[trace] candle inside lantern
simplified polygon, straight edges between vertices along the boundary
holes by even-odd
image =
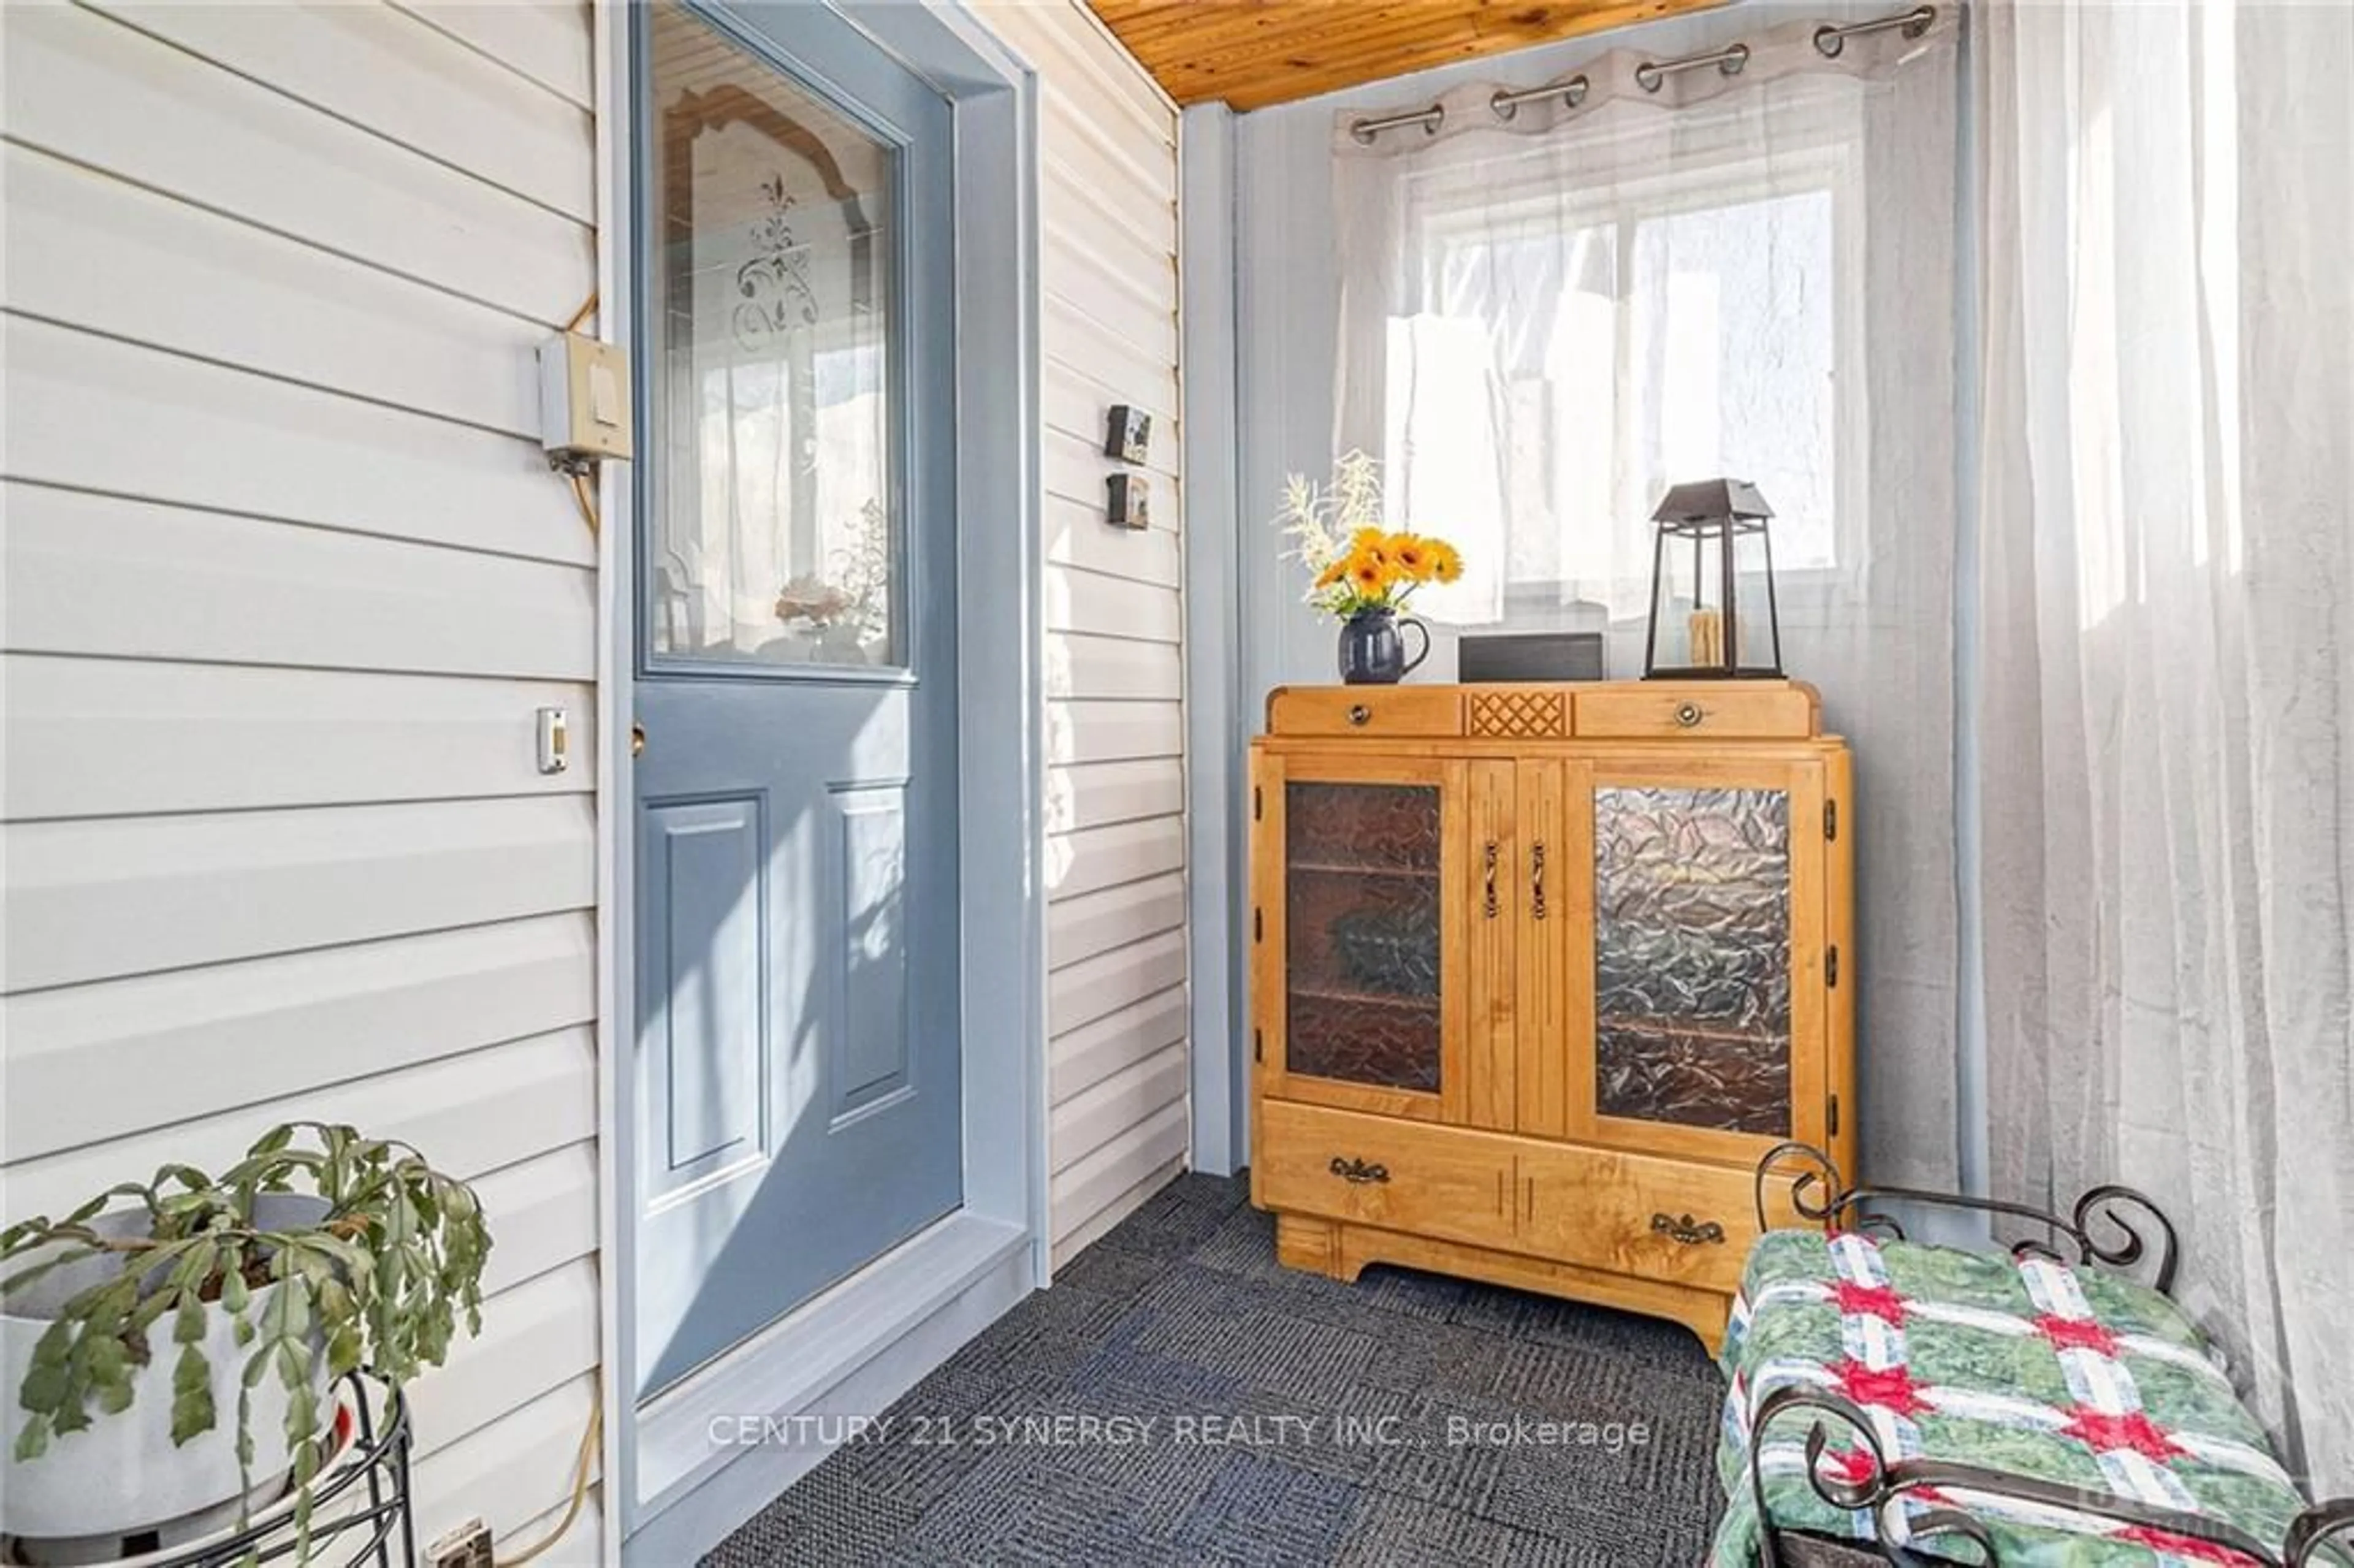
[[[1720,666],[1723,661],[1723,620],[1721,611],[1716,609],[1702,607],[1692,609],[1689,618],[1689,662],[1695,667]]]

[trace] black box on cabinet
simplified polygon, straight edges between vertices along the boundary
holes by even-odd
[[[1604,641],[1600,632],[1527,632],[1465,635],[1458,641],[1458,680],[1464,683],[1528,682],[1598,681],[1605,678]]]

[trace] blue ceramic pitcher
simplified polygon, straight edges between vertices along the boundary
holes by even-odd
[[[1338,655],[1341,676],[1344,683],[1395,683],[1427,658],[1431,641],[1426,626],[1410,617],[1400,618],[1393,609],[1362,609],[1343,620],[1339,634]],[[1421,637],[1421,647],[1410,660],[1406,657],[1403,631],[1409,629]]]

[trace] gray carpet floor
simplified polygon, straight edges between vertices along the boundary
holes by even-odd
[[[1248,1208],[1242,1181],[1188,1175],[1065,1266],[1055,1279],[986,1330],[893,1407],[886,1435],[840,1449],[706,1558],[706,1568],[811,1568],[822,1564],[1543,1564],[1578,1568],[1666,1568],[1700,1563],[1721,1503],[1712,1461],[1722,1382],[1697,1339],[1651,1319],[1409,1271],[1374,1267],[1352,1287],[1278,1267],[1270,1218]]]

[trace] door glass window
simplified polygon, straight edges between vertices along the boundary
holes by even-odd
[[[1439,1089],[1441,1053],[1441,816],[1439,790],[1432,786],[1299,782],[1287,789],[1287,1067],[1294,1074],[1426,1092]]]
[[[1595,791],[1596,1108],[1600,1115],[1738,1132],[1787,1137],[1790,1127],[1791,980],[1789,797],[1776,789],[1609,787]]]
[[[896,345],[902,325],[894,308],[899,152],[688,13],[664,5],[653,19],[652,80],[655,288],[651,360],[652,514],[647,530],[648,639],[652,658],[764,665],[894,666],[907,663]]]

